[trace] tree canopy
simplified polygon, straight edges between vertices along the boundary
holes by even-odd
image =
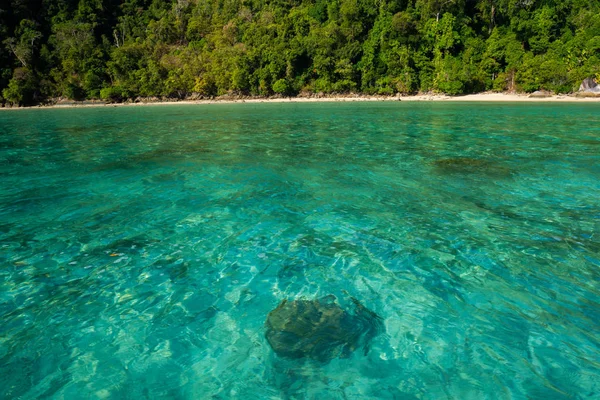
[[[584,78],[600,76],[600,0],[144,0],[5,0],[0,7],[0,103],[31,104],[51,98],[124,100],[140,96],[182,98],[193,93],[204,96],[238,94],[259,96],[321,93],[407,94],[432,91],[454,95],[490,90],[501,91],[512,90],[528,92],[544,89],[559,93],[571,92]]]

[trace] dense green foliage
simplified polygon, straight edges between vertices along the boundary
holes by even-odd
[[[292,95],[305,92],[386,94],[434,91],[455,94],[494,90],[571,92],[584,78],[600,75],[600,0],[5,0],[0,7],[0,101],[22,104],[34,103],[50,97],[65,97],[73,99],[99,98],[117,101],[136,97],[163,96],[181,98],[193,93],[208,96],[229,94],[270,95]]]

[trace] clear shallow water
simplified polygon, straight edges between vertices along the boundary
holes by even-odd
[[[285,104],[140,107],[63,110],[20,110],[0,113],[0,398],[326,398],[367,399],[600,398],[600,113],[597,105],[347,103],[343,104]],[[327,364],[277,358],[264,338],[264,318],[283,299],[335,294],[344,307],[350,303],[344,289],[384,319],[385,333],[376,337],[367,356],[359,352]]]

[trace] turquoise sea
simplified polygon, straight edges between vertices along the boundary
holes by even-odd
[[[112,108],[7,110],[0,113],[0,398],[5,399],[482,399],[600,399],[600,107],[596,104],[393,103],[311,103],[153,106]],[[384,331],[373,339],[369,350],[326,362],[278,357],[265,340],[265,317],[284,299],[311,299],[333,294],[342,307],[349,307],[351,295],[382,318]]]

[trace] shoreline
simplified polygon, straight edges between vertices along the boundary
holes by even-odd
[[[573,95],[550,95],[546,97],[533,97],[529,94],[489,93],[481,93],[459,96],[451,96],[439,94],[427,94],[404,96],[368,96],[356,95],[352,96],[296,97],[264,98],[222,98],[198,100],[146,101],[115,103],[93,102],[81,102],[69,101],[64,103],[19,107],[0,107],[0,110],[67,108],[112,107],[146,106],[157,105],[198,105],[221,104],[233,104],[284,103],[307,103],[330,102],[396,102],[400,101],[413,102],[427,102],[431,101],[438,102],[502,102],[506,103],[517,102],[578,103],[600,103],[600,96],[589,97],[585,96],[578,97]]]

